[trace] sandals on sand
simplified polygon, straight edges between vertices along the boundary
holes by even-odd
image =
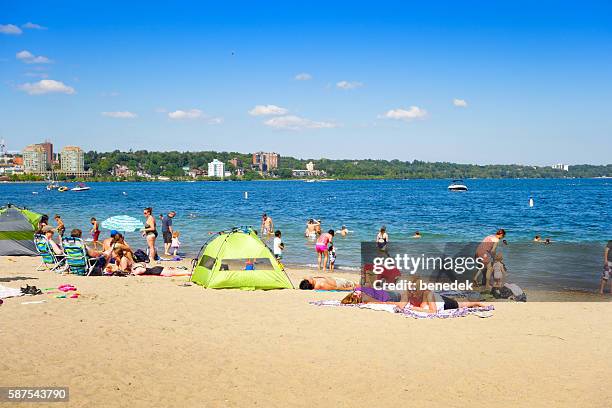
[[[26,285],[25,289],[24,287],[22,287],[20,288],[22,293],[25,295],[38,295],[42,294],[42,291],[35,286],[32,286]]]

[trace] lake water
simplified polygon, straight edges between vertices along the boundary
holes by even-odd
[[[69,230],[76,227],[88,232],[90,216],[101,220],[120,213],[142,218],[142,207],[153,206],[155,215],[173,210],[178,213],[173,226],[181,232],[182,251],[194,256],[211,233],[243,224],[259,227],[262,211],[272,216],[276,227],[282,231],[286,247],[284,261],[288,264],[307,265],[316,263],[313,243],[303,237],[307,218],[321,219],[325,230],[346,225],[353,233],[336,239],[338,255],[337,265],[345,269],[357,268],[360,261],[360,241],[373,241],[380,226],[386,224],[391,241],[408,241],[417,229],[423,234],[423,240],[440,241],[478,241],[498,228],[505,228],[508,242],[528,242],[537,234],[555,241],[574,242],[596,242],[602,245],[611,237],[612,218],[610,207],[612,196],[612,179],[561,179],[549,180],[533,179],[509,180],[467,180],[469,192],[455,193],[447,191],[449,180],[381,180],[339,181],[308,183],[301,181],[99,183],[90,183],[92,190],[85,192],[67,192],[47,191],[43,183],[0,183],[0,203],[9,202],[51,215],[61,214]],[[136,233],[126,235],[132,246],[144,247],[144,240]],[[579,286],[587,286],[592,279],[598,280],[597,270],[591,278],[573,283]],[[529,197],[534,197],[534,208],[528,207]]]

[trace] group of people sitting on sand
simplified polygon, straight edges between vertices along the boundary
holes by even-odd
[[[92,217],[92,234],[95,240],[89,245],[82,244],[87,257],[94,260],[93,264],[95,269],[106,274],[112,274],[116,273],[137,275],[148,274],[153,274],[167,276],[184,275],[184,271],[175,271],[175,268],[157,268],[152,272],[145,262],[138,262],[133,249],[125,240],[124,235],[112,229],[109,237],[100,242],[98,241],[99,231],[97,221]],[[66,228],[59,215],[55,215],[56,227],[49,225],[49,216],[43,215],[40,220],[36,233],[40,236],[44,236],[49,248],[58,261],[66,257],[63,245],[64,236]],[[83,233],[81,229],[76,228],[71,230],[69,237],[77,239],[82,242]],[[59,234],[59,240],[55,240],[55,233]]]

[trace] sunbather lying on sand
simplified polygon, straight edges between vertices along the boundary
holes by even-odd
[[[353,282],[343,278],[315,276],[316,277],[308,277],[302,280],[299,285],[300,289],[305,290],[353,290],[357,285]]]
[[[425,312],[434,314],[441,311],[462,308],[485,307],[484,303],[471,301],[465,302],[459,302],[453,299],[428,290],[416,290],[390,293],[389,291],[377,290],[370,288],[361,288],[346,296],[342,301],[343,304],[378,303],[389,304],[393,304],[401,308],[408,308],[412,310]],[[384,300],[386,294],[388,300]]]
[[[132,275],[152,275],[168,277],[185,276],[189,276],[190,272],[186,268],[176,267],[164,267],[158,266],[150,268],[146,268],[146,265],[142,263],[134,264],[131,271]]]

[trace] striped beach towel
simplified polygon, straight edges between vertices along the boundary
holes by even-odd
[[[356,308],[390,312],[400,314],[404,316],[419,319],[441,319],[463,317],[471,315],[475,315],[479,317],[491,317],[494,309],[493,305],[486,306],[486,307],[453,309],[441,311],[434,314],[412,310],[408,308],[403,309],[395,305],[387,305],[379,303],[359,304],[343,304],[337,300],[321,300],[308,302],[312,305],[318,306],[341,307],[352,307]]]

